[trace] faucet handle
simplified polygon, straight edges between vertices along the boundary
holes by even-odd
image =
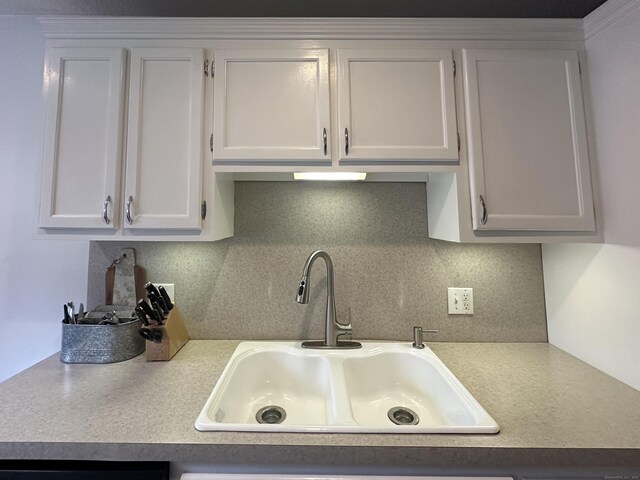
[[[349,320],[348,324],[342,324],[335,320],[335,326],[337,331],[336,338],[342,337],[346,337],[351,340],[352,336],[352,332],[351,311],[351,306],[348,309],[348,316]]]
[[[335,323],[336,329],[339,333],[339,335],[344,335],[348,334],[351,335],[352,331],[352,325],[350,321],[348,324],[342,324],[336,321]]]
[[[346,324],[342,324],[336,321],[337,326],[339,331],[343,332],[345,332],[340,335],[351,335],[352,331],[351,311],[351,307],[348,307],[348,323]]]
[[[351,312],[350,306],[348,311],[349,319],[349,324],[343,324],[337,323],[337,328],[338,332],[336,335],[336,340],[343,338],[347,340],[352,340],[352,333]]]

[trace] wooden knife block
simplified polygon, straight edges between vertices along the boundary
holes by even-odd
[[[162,326],[152,326],[146,327],[152,329],[160,329],[164,332],[161,342],[157,343],[147,340],[146,345],[145,357],[147,361],[168,361],[187,343],[190,338],[182,317],[177,306],[175,304],[174,307],[169,313]]]

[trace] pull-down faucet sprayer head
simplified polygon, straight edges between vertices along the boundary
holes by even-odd
[[[304,273],[300,281],[296,297],[296,302],[302,304],[308,304],[309,299],[308,276]]]
[[[296,298],[296,302],[300,304],[308,304],[309,300],[309,280],[311,267],[318,257],[323,257],[327,265],[327,270],[328,292],[333,290],[333,269],[330,257],[324,250],[316,250],[308,257],[304,265],[302,275],[297,292]],[[331,290],[329,290],[329,285],[331,284]]]

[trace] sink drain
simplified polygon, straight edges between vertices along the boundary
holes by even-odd
[[[283,422],[286,417],[286,413],[284,409],[278,406],[270,405],[262,408],[257,412],[255,417],[259,424],[278,424]]]
[[[404,407],[392,407],[388,412],[388,417],[394,424],[399,425],[414,425],[418,424],[419,420],[418,416],[415,412],[408,408]]]

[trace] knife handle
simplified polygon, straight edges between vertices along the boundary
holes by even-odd
[[[152,305],[156,314],[156,320],[159,326],[164,324],[164,314],[162,309],[160,306],[157,302],[153,302]]]
[[[146,339],[147,340],[151,341],[153,340],[149,329],[143,328],[139,328],[138,331],[139,335]]]
[[[164,288],[165,287],[159,285],[158,290],[160,293],[161,297],[164,301],[169,311],[173,309],[174,306],[168,294]]]
[[[155,292],[148,292],[147,296],[152,305],[157,304],[159,305],[163,314],[168,314],[169,310],[164,301],[164,300],[160,294],[156,295]]]
[[[153,294],[157,296],[158,297],[160,297],[160,294],[158,290],[152,282],[147,282],[144,287],[148,294]]]
[[[155,311],[154,311],[144,299],[140,299],[138,302],[137,306],[140,307],[147,316],[148,317],[152,319],[157,320]]]
[[[143,338],[154,343],[161,343],[163,336],[162,330],[158,329],[151,329],[142,327],[137,331]]]
[[[161,343],[161,342],[163,338],[163,330],[161,329],[151,329],[151,334],[153,338],[153,342],[157,343]]]
[[[148,319],[146,314],[142,308],[138,306],[136,306],[134,310],[137,316],[145,326],[151,325]]]

